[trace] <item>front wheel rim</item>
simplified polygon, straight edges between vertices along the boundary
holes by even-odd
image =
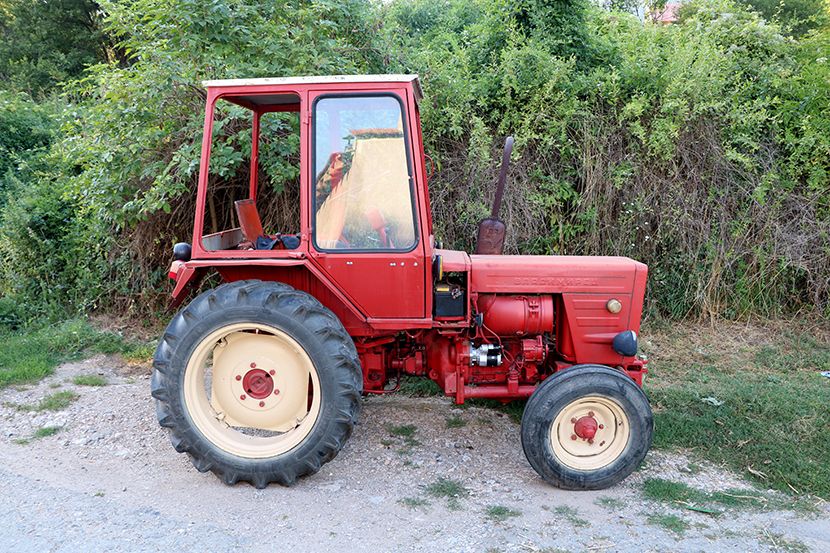
[[[621,457],[629,441],[631,431],[628,417],[623,408],[616,400],[602,396],[585,396],[569,403],[557,414],[551,425],[549,433],[549,441],[554,454],[561,463],[573,469],[584,471],[595,470],[608,466]]]
[[[185,409],[192,422],[208,441],[228,453],[244,458],[259,459],[277,456],[288,452],[308,437],[320,415],[321,403],[321,387],[318,373],[308,354],[297,341],[283,331],[269,325],[254,323],[238,323],[225,326],[211,333],[197,345],[185,368],[183,392]]]

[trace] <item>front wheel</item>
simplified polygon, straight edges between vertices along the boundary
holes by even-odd
[[[223,285],[201,295],[174,317],[160,341],[154,360],[152,391],[160,424],[170,430],[173,444],[178,452],[187,452],[199,471],[211,470],[228,484],[246,480],[260,489],[272,482],[289,485],[298,477],[318,471],[322,464],[333,458],[350,435],[357,416],[363,381],[355,346],[338,319],[314,298],[279,282],[243,281]]]
[[[652,412],[645,394],[624,372],[599,365],[580,365],[559,372],[544,381],[533,394],[526,405],[521,425],[522,445],[528,461],[543,479],[560,488],[572,490],[595,490],[612,486],[631,474],[643,460],[652,442],[653,424]]]

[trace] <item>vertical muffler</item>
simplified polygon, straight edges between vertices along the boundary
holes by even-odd
[[[497,187],[492,210],[491,216],[483,220],[479,223],[475,254],[501,255],[503,252],[506,229],[504,222],[498,216],[504,191],[509,163],[514,141],[513,136],[508,136],[505,141],[503,156]]]

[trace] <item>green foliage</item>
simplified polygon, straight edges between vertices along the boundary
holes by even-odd
[[[100,28],[100,9],[98,3],[88,0],[6,0],[0,4],[0,77],[6,86],[38,96],[48,93],[60,83],[80,76],[85,67],[105,60],[115,54],[108,46],[105,35]]]
[[[421,509],[425,510],[430,505],[429,501],[423,498],[417,497],[405,497],[397,502],[413,510],[417,509]]]
[[[39,402],[35,409],[37,411],[57,411],[65,409],[80,397],[78,394],[72,391],[62,391],[49,395]]]
[[[775,21],[781,24],[784,28],[790,30],[794,36],[803,35],[813,29],[826,28],[830,22],[830,8],[824,0],[740,0],[740,2],[757,11],[768,21]]]
[[[754,312],[772,315],[805,304],[828,306],[828,169],[830,165],[827,54],[827,34],[813,34],[796,43],[777,28],[728,0],[694,1],[684,6],[680,24],[665,26],[645,24],[626,14],[582,6],[558,29],[532,24],[493,3],[448,2],[443,10],[428,2],[393,2],[387,13],[400,27],[415,26],[410,32],[396,32],[396,49],[409,54],[401,67],[422,73],[427,98],[422,109],[427,150],[441,160],[439,176],[431,183],[438,234],[455,247],[470,248],[476,224],[488,207],[502,135],[516,136],[512,175],[503,216],[509,227],[507,250],[529,253],[614,254],[631,256],[650,264],[650,309],[677,317],[696,313],[738,317]],[[580,26],[574,42],[555,38],[570,25]]]
[[[85,31],[69,25],[50,33],[63,17],[30,0],[0,3],[1,33],[16,38],[39,13],[45,22],[25,40],[4,44],[9,87],[42,93],[67,80],[63,100],[35,104],[27,97],[8,93],[0,102],[0,319],[10,326],[97,308],[144,314],[162,305],[166,295],[165,271],[171,244],[191,237],[203,118],[201,79],[319,74],[418,72],[427,96],[420,105],[426,148],[440,168],[430,184],[436,234],[450,247],[470,249],[478,221],[488,213],[500,146],[506,133],[517,137],[503,215],[509,229],[507,247],[511,253],[629,255],[650,264],[649,310],[675,317],[773,315],[812,306],[830,312],[830,33],[821,25],[793,40],[783,28],[728,0],[697,0],[684,4],[678,24],[654,25],[617,10],[606,11],[585,0],[559,2],[460,0],[319,0],[294,4],[232,0],[141,0],[89,2],[63,0],[66,14],[87,14]],[[261,190],[276,197],[273,226],[289,228],[298,186],[299,122],[295,116],[278,114],[263,118],[264,150],[273,154],[260,170]],[[220,109],[214,133],[210,173],[235,186],[244,185],[251,121],[241,110]],[[78,47],[65,55],[68,34],[78,35]],[[32,57],[33,44],[47,45],[41,58]],[[813,10],[784,2],[795,14]]]
[[[31,100],[26,94],[0,90],[0,191],[5,190],[8,186],[7,182],[17,165],[26,162],[31,155],[51,144],[56,129],[50,113],[52,107],[50,103],[39,104]]]
[[[15,407],[18,411],[29,412],[34,411],[38,412],[43,411],[57,411],[65,409],[80,397],[76,392],[70,391],[61,391],[47,396],[35,404],[6,404]]]

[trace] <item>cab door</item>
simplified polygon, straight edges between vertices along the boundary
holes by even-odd
[[[425,318],[425,247],[420,238],[411,154],[404,98],[394,93],[357,92],[345,94],[320,92],[311,94],[311,255],[315,262],[347,297],[369,318]]]

